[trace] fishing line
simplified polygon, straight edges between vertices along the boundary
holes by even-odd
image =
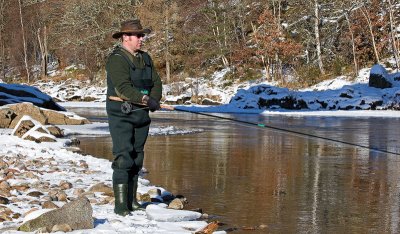
[[[259,128],[264,128],[271,129],[287,133],[290,133],[302,136],[319,139],[341,144],[348,145],[360,148],[367,149],[374,152],[390,154],[395,155],[399,155],[400,157],[400,153],[390,151],[386,150],[363,145],[344,141],[325,137],[297,131],[277,127],[263,124],[261,123],[256,123],[248,121],[240,120],[232,118],[220,116],[215,115],[202,112],[190,111],[191,110],[178,109],[174,106],[173,110],[190,113],[206,116],[230,121],[255,126]]]

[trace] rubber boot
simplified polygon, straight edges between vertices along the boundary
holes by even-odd
[[[136,193],[137,195],[138,180],[138,176],[133,176],[132,180],[129,181],[128,186],[128,209],[131,211],[142,210],[146,210],[137,202]]]
[[[128,184],[114,184],[113,187],[115,199],[115,205],[114,212],[119,215],[124,216],[131,214],[128,208]]]

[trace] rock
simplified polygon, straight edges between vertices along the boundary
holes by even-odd
[[[28,116],[24,115],[20,120],[15,127],[12,133],[12,135],[14,135],[19,137],[23,139],[29,140],[37,142],[54,142],[56,141],[55,136],[51,135],[49,131],[42,124]]]
[[[12,189],[14,189],[20,192],[23,192],[29,189],[30,188],[29,185],[25,184],[22,184],[18,185],[12,186]]]
[[[64,137],[64,133],[63,132],[59,127],[55,126],[51,125],[53,126],[47,126],[47,130],[51,133],[50,134],[58,138]]]
[[[34,179],[38,179],[41,178],[33,173],[35,172],[29,171],[25,173],[24,174],[25,179],[26,178]]]
[[[26,195],[28,196],[35,197],[39,197],[45,194],[41,193],[43,192],[37,191],[34,191],[30,192]]]
[[[97,184],[92,186],[89,190],[89,191],[94,192],[102,192],[102,193],[110,195],[113,194],[113,190],[110,186],[106,185],[103,183],[99,183]]]
[[[70,124],[79,125],[91,123],[87,119],[70,112],[61,112],[40,108],[36,106],[31,103],[19,103],[17,104],[11,104],[0,108],[0,127],[5,128],[15,128],[15,127],[23,116],[26,115],[30,116],[41,124],[44,125],[68,125]],[[61,136],[63,135],[61,130],[56,127],[51,127],[51,132],[56,136],[60,135]],[[1,101],[1,95],[0,97],[0,103]]]
[[[0,128],[8,128],[10,125],[12,121],[16,116],[16,115],[12,109],[7,108],[5,109],[0,109]]]
[[[173,200],[169,203],[168,207],[169,209],[182,210],[184,207],[184,205],[181,199],[177,198]]]
[[[5,169],[9,167],[8,163],[1,159],[0,160],[0,170],[3,169]]]
[[[77,125],[88,124],[91,122],[85,118],[81,117],[70,112],[59,112],[51,110],[42,110],[44,114],[44,115],[48,117],[48,121],[50,124],[57,125]]]
[[[46,213],[45,213],[34,219],[27,221],[21,225],[18,229],[20,231],[32,232],[42,227],[46,227],[47,230],[51,230],[56,225],[63,225],[68,224],[72,230],[89,229],[94,228],[92,215],[93,211],[89,201],[86,197],[79,197],[78,199],[69,203],[58,209],[52,210]]]
[[[33,200],[31,201],[27,204],[34,205],[40,205],[41,204],[40,201],[36,200]]]
[[[17,115],[13,120],[9,128],[14,128],[20,120],[24,115],[28,115],[39,122],[43,125],[49,124],[46,116],[41,112],[40,108],[39,108],[35,106],[31,103],[19,103],[21,104],[14,105],[10,105],[9,108],[14,111]]]
[[[79,196],[80,195],[84,193],[85,191],[85,190],[81,188],[78,188],[74,190],[73,195]]]
[[[155,196],[161,196],[161,190],[156,188],[152,189],[151,189],[147,192],[150,196],[154,197]]]
[[[54,225],[51,230],[51,232],[70,232],[72,231],[72,227],[71,229],[70,225],[66,224],[56,224],[58,225]]]
[[[0,184],[0,189],[2,189],[6,190],[11,188],[10,184],[6,181],[2,181]]]
[[[151,202],[151,198],[149,194],[145,193],[146,194],[141,194],[137,193],[137,200],[143,202]]]
[[[63,191],[59,191],[57,194],[57,200],[60,201],[67,201],[68,197],[66,193]]]
[[[0,189],[0,196],[6,197],[10,197],[11,196],[10,189],[10,188],[6,189]]]
[[[201,101],[201,105],[220,105],[223,103],[218,102],[208,98],[205,98]]]
[[[4,197],[1,197],[0,195],[0,204],[5,204],[6,205],[10,203],[9,199],[8,199]]]
[[[55,209],[59,208],[57,205],[50,201],[45,201],[45,203],[44,201],[42,205],[41,205],[43,209]]]
[[[371,69],[369,80],[369,86],[372,87],[384,89],[385,88],[390,88],[393,86],[388,77],[388,74],[386,70],[382,65],[378,64],[375,64]]]
[[[153,220],[163,222],[172,222],[189,221],[196,220],[200,218],[201,217],[201,213],[196,212],[192,211],[180,210],[174,210],[166,209],[156,205],[150,205],[146,206],[146,211],[147,217],[151,220]]]
[[[61,181],[59,186],[60,186],[61,189],[65,190],[69,189],[73,187],[72,183],[65,181]]]

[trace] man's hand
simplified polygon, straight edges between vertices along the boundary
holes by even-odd
[[[147,105],[148,105],[150,111],[153,112],[160,109],[161,108],[159,102],[155,100],[151,97],[149,97],[147,101]]]

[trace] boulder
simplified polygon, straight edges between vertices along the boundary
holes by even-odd
[[[369,79],[369,86],[372,87],[384,89],[385,88],[390,88],[393,86],[391,82],[390,81],[389,76],[386,70],[382,65],[378,64],[375,64],[371,69]]]
[[[48,131],[46,127],[41,124],[37,121],[28,116],[24,115],[17,124],[12,133],[12,135],[18,136],[19,137],[23,139],[29,140],[37,142],[54,142],[56,141],[55,136],[51,135],[50,131]]]
[[[65,109],[54,102],[50,96],[41,92],[38,88],[26,85],[16,84],[10,84],[0,83],[0,106],[3,105],[27,102],[34,104],[36,106],[54,110],[59,111],[65,111]]]
[[[32,232],[39,229],[44,228],[47,230],[53,230],[54,226],[58,225],[58,226],[62,225],[63,226],[67,225],[73,230],[90,229],[94,228],[93,220],[92,215],[93,211],[89,201],[86,197],[79,197],[78,199],[69,203],[58,209],[55,209],[47,212],[34,219],[29,220],[23,223],[18,229],[20,231]]]
[[[28,115],[32,117],[34,119],[38,121],[43,125],[44,125],[48,124],[48,120],[46,116],[41,112],[40,108],[39,108],[35,106],[31,103],[19,103],[21,104],[7,106],[16,114],[16,115],[14,119],[12,121],[9,127],[10,128],[14,128],[16,125],[24,115]]]
[[[78,125],[87,124],[91,123],[85,118],[79,116],[71,112],[67,112],[63,111],[62,112],[40,108],[36,106],[31,103],[20,103],[16,104],[8,105],[0,108],[0,128],[14,128],[24,115],[28,115],[39,122],[40,124],[45,125],[49,124],[52,125]],[[53,135],[59,135],[58,133]],[[57,132],[57,130],[54,131]]]
[[[78,125],[89,124],[90,122],[85,118],[78,116],[73,113],[69,112],[59,112],[51,110],[42,109],[42,110],[44,114],[48,119],[49,124],[60,125]]]
[[[113,188],[101,182],[101,183],[96,184],[92,186],[89,190],[91,192],[99,192],[110,196],[114,196],[113,193]]]
[[[8,128],[12,121],[16,116],[16,115],[12,109],[0,109],[0,128]]]

